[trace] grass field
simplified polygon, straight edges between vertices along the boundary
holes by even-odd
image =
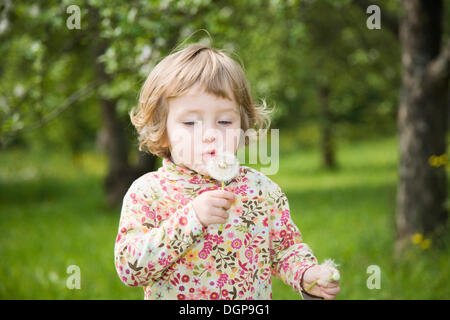
[[[112,209],[105,206],[102,188],[102,178],[105,172],[105,160],[101,155],[87,153],[74,160],[66,154],[17,151],[3,151],[0,155],[0,232],[1,236],[0,257],[0,299],[143,299],[143,288],[131,288],[121,284],[114,267],[114,244],[121,208]],[[339,145],[337,157],[340,169],[332,172],[320,169],[318,151],[305,149],[287,153],[280,152],[280,169],[278,174],[270,176],[288,196],[292,217],[302,233],[304,241],[310,245],[320,262],[327,258],[333,258],[341,267],[341,293],[337,299],[450,299],[450,249],[437,249],[432,245],[424,250],[417,246],[408,251],[402,260],[393,259],[394,219],[398,153],[395,138]],[[273,299],[302,299],[293,290],[277,279],[273,279]],[[73,264],[80,268],[81,288],[71,290],[66,287],[67,268]],[[377,265],[381,270],[380,289],[369,289],[366,283],[369,276],[367,267]]]

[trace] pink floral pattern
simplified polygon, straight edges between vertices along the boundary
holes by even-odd
[[[276,183],[253,168],[241,166],[237,177],[225,185],[225,189],[236,194],[238,199],[228,211],[230,215],[226,224],[203,227],[199,222],[192,206],[192,200],[203,192],[222,188],[220,182],[175,164],[167,157],[163,162],[163,166],[156,171],[147,173],[134,181],[124,198],[115,245],[115,267],[122,282],[129,286],[143,286],[145,299],[271,299],[271,275],[280,278],[297,292],[301,292],[300,281],[304,272],[318,262],[307,244],[302,242],[301,233],[291,219],[287,197]]]

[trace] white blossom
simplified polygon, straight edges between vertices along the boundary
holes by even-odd
[[[340,275],[338,269],[337,271],[338,264],[335,263],[333,259],[326,259],[323,263],[322,265],[331,269],[333,269],[333,270],[329,278],[329,280],[333,280],[337,281],[340,279]]]
[[[239,172],[239,160],[234,156],[236,155],[226,152],[216,154],[216,156],[211,158],[208,162],[206,166],[208,172],[211,177],[219,181],[224,182],[228,181],[234,178]]]
[[[334,281],[339,281],[340,277],[340,274],[337,268],[339,265],[335,263],[333,259],[327,259],[320,265],[329,269],[330,269],[330,273],[328,277],[326,278],[322,278],[321,280],[329,281],[333,280]],[[317,279],[309,285],[306,289],[306,291],[308,291],[318,283],[319,279]]]

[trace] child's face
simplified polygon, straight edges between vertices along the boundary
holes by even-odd
[[[214,150],[216,154],[220,152],[227,152],[235,154],[239,145],[240,129],[241,122],[239,109],[236,102],[224,98],[220,98],[210,94],[203,92],[197,88],[192,88],[187,94],[180,97],[169,99],[169,107],[166,126],[168,139],[164,145],[169,147],[173,161],[177,164],[193,170],[204,175],[208,175],[207,171],[204,169],[207,162],[213,156],[206,152]]]

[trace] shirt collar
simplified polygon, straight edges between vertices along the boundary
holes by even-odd
[[[221,182],[209,176],[201,174],[191,169],[175,164],[170,157],[162,159],[162,165],[161,170],[164,177],[169,180],[176,181],[182,180],[194,184],[213,184],[220,187],[221,186]],[[232,183],[240,180],[243,173],[242,167],[240,167],[238,175],[230,181],[224,183],[224,185],[228,185]]]
[[[182,180],[190,183],[197,184],[207,184],[212,183],[219,186],[222,183],[209,176],[201,174],[195,171],[185,167],[183,167],[173,162],[173,160],[169,157],[167,158],[163,158],[162,163],[162,167],[161,169],[165,178],[169,180],[175,181]]]

